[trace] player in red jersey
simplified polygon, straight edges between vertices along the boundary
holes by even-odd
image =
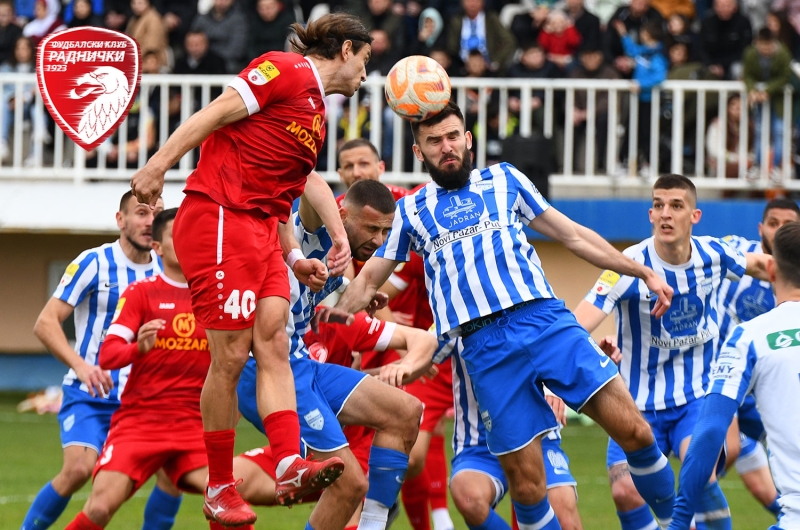
[[[163,273],[130,284],[118,302],[115,316],[99,353],[99,366],[106,370],[132,365],[123,401],[112,417],[108,437],[95,467],[92,491],[83,509],[67,527],[71,530],[94,530],[105,527],[119,507],[159,469],[163,468],[170,479],[179,489],[199,493],[205,488],[207,458],[202,438],[202,420],[199,403],[200,393],[211,361],[205,332],[193,316],[189,289],[173,248],[172,227],[177,208],[158,213],[152,225],[153,248],[163,260]]]
[[[357,138],[346,142],[339,148],[338,157],[339,167],[337,171],[343,184],[349,189],[356,182],[362,180],[374,180],[378,181],[385,170],[385,163],[381,158],[377,148],[368,140],[364,138]],[[409,190],[400,186],[384,183],[392,193],[396,200],[408,194]],[[337,197],[337,203],[341,204],[344,194]]]
[[[131,185],[139,200],[152,204],[161,193],[165,171],[202,141],[199,165],[187,181],[186,195],[175,223],[175,246],[192,292],[192,303],[197,320],[207,329],[212,361],[201,399],[210,475],[205,506],[221,524],[254,523],[256,514],[243,502],[233,486],[232,461],[235,435],[237,382],[251,350],[258,364],[258,408],[276,458],[278,481],[277,501],[281,504],[293,504],[299,491],[308,491],[308,484],[328,484],[342,473],[343,464],[338,458],[316,463],[299,458],[299,425],[285,329],[288,316],[289,285],[277,226],[287,221],[293,200],[302,193],[308,177],[308,187],[330,195],[330,190],[320,177],[310,178],[325,135],[325,95],[335,93],[352,96],[366,78],[366,66],[372,49],[369,33],[355,16],[334,12],[304,26],[292,25],[292,53],[270,52],[252,61],[217,99],[183,123],[160,150],[132,178]],[[342,272],[349,262],[349,249],[338,217],[324,219],[334,240],[334,251],[327,261],[333,275]],[[313,277],[327,277],[328,271],[317,267],[312,260],[292,261],[294,273],[306,283]]]

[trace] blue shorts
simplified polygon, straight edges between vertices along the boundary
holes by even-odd
[[[564,486],[577,486],[577,481],[571,473],[569,465],[569,459],[561,446],[560,440],[554,440],[544,437],[542,440],[542,450],[546,475],[547,489]]]
[[[294,378],[297,401],[297,410],[301,428],[302,454],[306,455],[307,451],[320,452],[330,452],[349,446],[337,418],[349,397],[367,375],[361,372],[338,365],[320,363],[305,357],[303,358],[292,358],[290,363]],[[254,359],[250,357],[242,373],[237,390],[239,410],[245,418],[263,433],[264,428],[257,409],[256,392],[256,364]]]
[[[69,386],[62,386],[63,394],[62,402],[58,417],[62,447],[74,446],[81,446],[90,448],[96,451],[99,455],[107,437],[112,415],[119,407],[119,402],[98,398],[94,398],[80,389]]]
[[[658,411],[642,411],[643,415],[650,425],[657,444],[664,455],[668,457],[672,454],[679,456],[681,442],[692,435],[702,407],[702,399],[697,399],[687,404],[680,406]],[[624,452],[618,444],[609,438],[607,454],[607,468],[627,461]]]
[[[461,354],[467,368],[479,406],[482,419],[487,431],[487,442],[492,453],[500,455],[519,450],[538,436],[557,427],[557,423],[551,409],[538,387],[538,383],[543,383],[575,410],[580,410],[591,397],[618,374],[617,367],[597,346],[583,327],[578,324],[573,315],[559,299],[542,299],[503,316],[489,325],[462,339],[464,348]]]

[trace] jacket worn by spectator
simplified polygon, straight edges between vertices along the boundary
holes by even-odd
[[[154,7],[151,6],[139,16],[132,16],[129,20],[125,33],[135,39],[139,44],[142,55],[151,52],[155,53],[159,62],[159,67],[164,67],[167,63],[167,58],[166,49],[168,45],[167,34],[163,19],[159,13]]]
[[[596,70],[590,71],[578,62],[571,70],[568,78],[577,79],[612,80],[619,79],[619,74],[614,68],[607,64],[603,64]],[[596,115],[601,116],[608,114],[609,100],[609,91],[605,90],[598,90],[595,94],[595,111]],[[587,110],[588,90],[575,90],[575,108],[582,110]],[[597,86],[603,86],[599,82]]]
[[[179,0],[162,0],[153,3],[164,18],[167,25],[168,37],[170,46],[175,48],[181,47],[187,32],[188,32],[197,14],[198,3],[193,1]],[[176,27],[171,28],[168,23],[168,17],[175,16],[179,21]]]
[[[791,56],[784,45],[778,43],[776,52],[769,58],[762,57],[754,46],[750,46],[745,50],[743,58],[743,79],[748,92],[757,89],[757,84],[764,83],[763,89],[770,97],[770,102],[772,110],[777,117],[782,118],[784,104],[784,89],[791,79]]]
[[[10,59],[13,55],[16,42],[22,35],[22,28],[13,23],[11,23],[4,27],[0,27],[0,64],[4,63]]]
[[[625,55],[621,37],[613,28],[614,21],[619,20],[625,24],[627,34],[631,36],[634,43],[639,43],[639,32],[644,26],[650,22],[658,22],[666,29],[666,22],[659,12],[654,7],[649,7],[647,11],[640,16],[636,16],[631,10],[629,6],[624,6],[617,9],[608,24],[608,28],[605,34],[604,53],[607,61],[612,62],[618,57]]]
[[[492,11],[483,11],[485,26],[485,39],[490,64],[492,69],[503,73],[516,52],[517,44],[513,35],[501,23],[498,15]],[[462,50],[466,53],[462,54],[461,42],[465,16],[457,15],[452,18],[449,25],[446,43],[447,52],[454,57],[465,55],[471,50]]]
[[[729,20],[721,20],[713,11],[702,21],[700,35],[700,53],[702,61],[707,65],[721,65],[727,74],[732,64],[741,61],[744,50],[752,41],[753,35],[749,19],[737,11]]]
[[[636,64],[633,71],[633,78],[639,85],[641,89],[639,96],[640,101],[649,102],[652,100],[652,88],[664,81],[666,79],[668,71],[668,63],[663,53],[663,44],[657,43],[654,47],[637,44],[628,36],[623,36],[622,43],[627,56],[634,58]]]
[[[265,20],[258,12],[250,14],[249,38],[247,58],[255,58],[269,51],[284,51],[289,28],[291,24],[295,22],[295,15],[291,7],[291,1],[287,2],[275,2],[279,7],[279,11],[273,20]]]
[[[237,74],[245,67],[245,54],[247,50],[248,30],[248,24],[247,17],[241,9],[231,1],[228,9],[223,12],[214,8],[205,15],[201,15],[196,18],[191,29],[205,33],[208,37],[211,49],[226,61],[226,66],[228,74]]]

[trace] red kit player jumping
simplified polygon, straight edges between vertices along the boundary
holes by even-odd
[[[289,285],[277,226],[287,221],[293,200],[302,193],[324,139],[326,118],[323,97],[335,93],[352,96],[366,78],[366,66],[371,54],[371,36],[356,17],[336,12],[303,26],[292,25],[292,53],[270,52],[255,59],[230,85],[220,97],[186,121],[132,179],[131,185],[139,200],[153,205],[163,189],[164,173],[186,153],[202,143],[199,165],[187,181],[186,196],[175,222],[175,247],[192,292],[192,304],[197,321],[206,328],[212,359],[201,400],[209,469],[205,506],[222,525],[250,524],[257,518],[233,487],[232,465],[237,411],[235,394],[238,380],[251,350],[257,362],[258,408],[277,463],[277,500],[281,505],[297,502],[296,492],[325,487],[340,475],[344,466],[338,458],[315,463],[299,458],[300,439],[293,380],[289,362],[289,342],[285,331],[288,315]],[[349,262],[349,248],[339,218],[323,219],[335,242],[328,265],[333,275],[342,272]],[[288,257],[297,278],[327,277],[328,271],[318,269],[293,251]],[[317,176],[308,179],[308,187],[330,195],[330,188]]]

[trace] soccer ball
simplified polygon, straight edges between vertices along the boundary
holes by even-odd
[[[438,62],[428,57],[416,55],[404,58],[397,62],[388,73],[385,84],[385,97],[390,108],[401,117],[411,121],[418,122],[428,119],[442,111],[449,102],[451,94],[451,83],[448,75]]]

